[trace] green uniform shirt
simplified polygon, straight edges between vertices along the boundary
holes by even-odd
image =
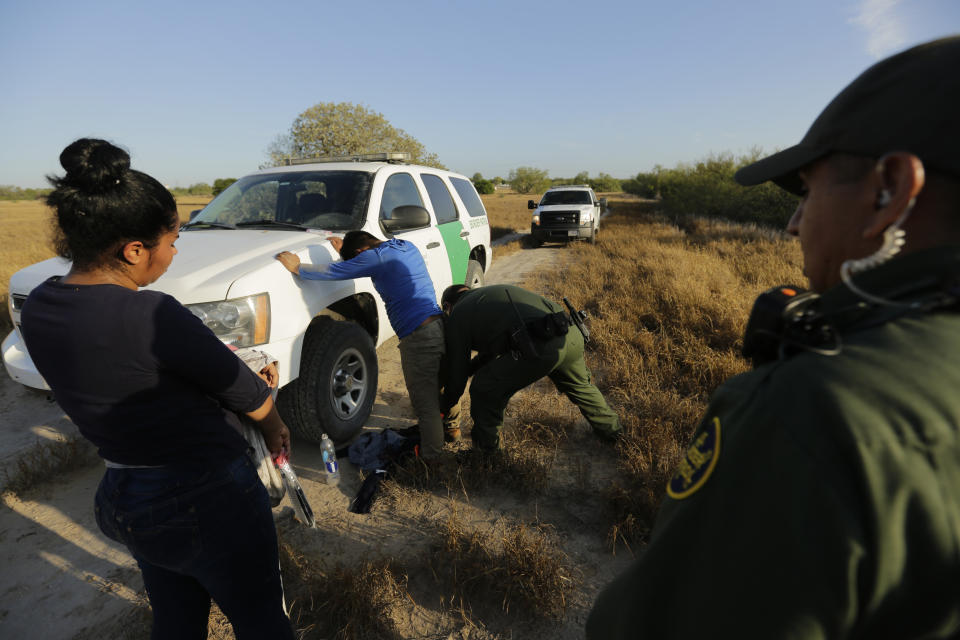
[[[471,351],[476,351],[482,356],[494,356],[508,352],[508,339],[510,331],[519,324],[518,313],[523,322],[564,310],[559,305],[537,294],[512,285],[492,285],[471,290],[463,293],[445,322],[446,346],[446,379],[444,383],[444,406],[452,406],[461,396],[471,373],[470,369]]]
[[[842,353],[833,356],[804,352],[733,378],[718,389],[669,490],[648,545],[641,557],[601,592],[587,622],[587,637],[593,640],[627,638],[680,639],[960,638],[960,310],[956,307],[925,312],[865,305],[842,284],[821,297],[821,310],[835,319],[842,338]],[[856,284],[869,293],[903,301],[932,298],[951,277],[956,288],[960,271],[960,246],[907,255],[856,277]]]

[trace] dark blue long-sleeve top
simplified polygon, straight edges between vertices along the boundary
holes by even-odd
[[[72,285],[49,279],[31,292],[22,312],[22,332],[34,363],[51,388],[57,401],[85,437],[96,445],[102,458],[125,465],[170,466],[209,469],[234,459],[247,449],[235,414],[256,411],[270,395],[270,389],[191,312],[169,295],[149,290],[134,291],[114,284]]]

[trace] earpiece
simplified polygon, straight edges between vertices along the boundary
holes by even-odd
[[[889,205],[891,201],[891,195],[889,191],[884,189],[879,192],[876,206],[879,210]]]
[[[871,294],[859,288],[852,280],[853,274],[874,268],[886,262],[898,254],[906,242],[906,232],[901,228],[915,205],[915,198],[911,198],[903,212],[894,223],[884,230],[881,247],[874,253],[861,259],[849,259],[842,263],[840,273],[843,283],[858,296],[869,302],[889,306],[911,306],[887,300]],[[881,208],[889,203],[890,193],[886,190],[882,190],[878,198],[878,204]]]

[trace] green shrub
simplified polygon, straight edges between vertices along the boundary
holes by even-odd
[[[587,182],[595,192],[622,192],[622,185],[621,180],[613,177],[608,174],[601,172],[596,178],[588,179]]]
[[[484,179],[481,179],[473,182],[479,194],[493,194],[495,191],[495,187],[492,181]]]
[[[224,190],[235,182],[236,182],[236,178],[219,178],[214,181],[211,195],[216,196],[220,194]]]
[[[662,211],[674,219],[686,215],[696,215],[783,228],[797,206],[797,197],[769,182],[753,187],[743,187],[734,182],[733,175],[738,169],[759,159],[763,154],[757,148],[748,155],[737,158],[728,153],[713,155],[694,164],[681,164],[672,169],[659,169],[654,173],[641,173],[624,184],[624,190],[644,197],[662,197]]]
[[[622,190],[627,193],[633,194],[645,198],[656,198],[659,193],[659,175],[656,173],[648,173],[642,172],[637,174],[634,178],[622,181]]]

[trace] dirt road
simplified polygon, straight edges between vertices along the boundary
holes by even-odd
[[[119,638],[134,603],[143,602],[142,583],[138,570],[124,548],[102,537],[93,519],[92,499],[103,468],[98,463],[61,475],[18,495],[4,493],[0,522],[0,638]],[[324,485],[318,446],[294,441],[293,464],[327,535],[317,538],[317,548],[330,557],[355,552],[358,544],[381,549],[386,539],[403,533],[396,521],[349,514],[345,508],[359,487],[359,475],[345,462],[339,487]],[[46,394],[21,387],[0,374],[0,468],[15,476],[18,461],[28,460],[41,444],[77,435],[75,428]],[[407,426],[414,422],[400,370],[395,337],[378,350],[380,369],[379,391],[368,427]],[[533,271],[557,264],[564,254],[563,247],[549,246],[534,250],[524,250],[494,261],[486,283],[520,283]]]

